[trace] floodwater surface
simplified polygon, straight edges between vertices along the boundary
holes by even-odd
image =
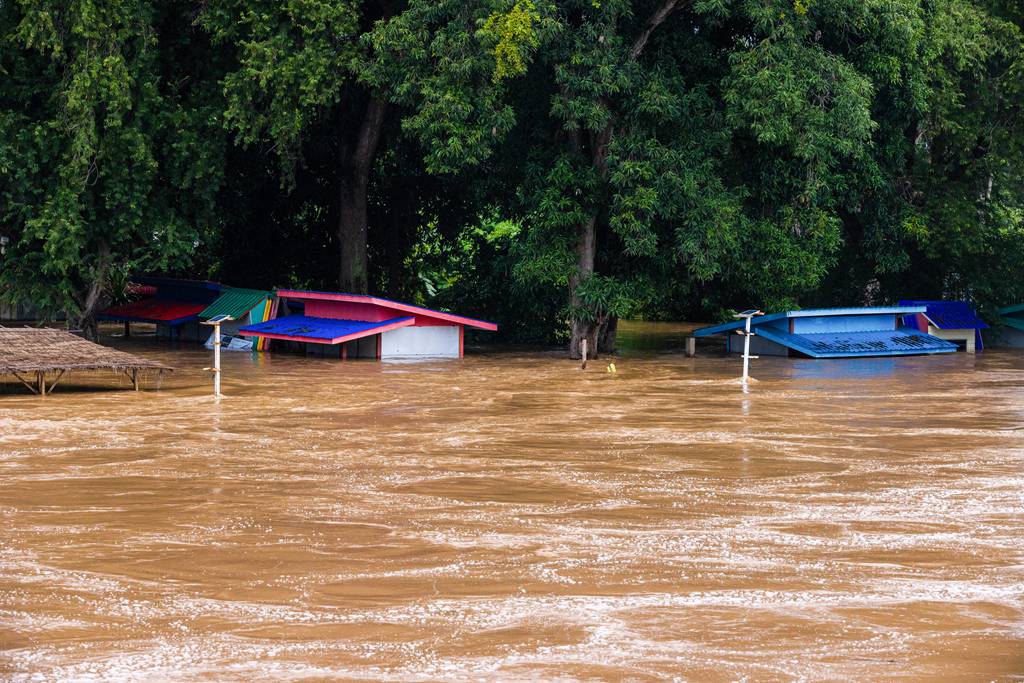
[[[113,344],[178,367],[158,390],[122,391],[113,375],[77,376],[44,400],[0,384],[0,678],[17,680],[380,680],[865,680],[1020,681],[1024,672],[1024,352],[891,359],[823,361],[762,357],[748,391],[735,381],[740,361],[707,350],[692,360],[678,352],[682,327],[626,324],[616,374],[594,360],[585,372],[556,352],[479,350],[464,359],[410,363],[318,360],[286,355],[224,353],[225,399],[210,398],[209,351],[142,340]]]

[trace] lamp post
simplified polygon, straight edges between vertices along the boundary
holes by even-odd
[[[750,348],[750,337],[755,334],[751,329],[751,319],[756,316],[764,314],[760,311],[755,309],[750,309],[734,315],[734,317],[745,319],[744,331],[737,330],[737,333],[744,336],[743,369],[742,382],[746,384],[749,378],[749,359],[758,359],[758,356],[751,356],[749,352]]]
[[[221,391],[221,374],[220,361],[221,339],[220,327],[221,323],[234,320],[231,316],[225,314],[215,316],[201,323],[212,326],[214,330],[213,334],[214,338],[213,346],[214,348],[214,366],[211,368],[204,368],[204,370],[211,371],[214,375],[214,397],[219,398],[222,396]]]

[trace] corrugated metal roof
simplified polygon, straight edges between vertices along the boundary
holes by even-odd
[[[289,299],[306,299],[326,301],[338,301],[354,303],[361,303],[378,306],[399,312],[435,318],[484,330],[497,331],[498,327],[496,323],[471,318],[451,313],[431,309],[370,295],[302,290],[278,289],[277,293],[279,297]]]
[[[219,283],[210,281],[179,278],[144,276],[132,278],[134,282],[144,285],[160,287],[169,287],[182,289],[187,288],[219,291],[224,287]]]
[[[989,326],[978,317],[969,303],[962,301],[909,300],[900,302],[901,305],[914,306],[926,306],[924,314],[931,323],[939,329],[947,330],[958,329],[985,329]]]
[[[1009,306],[999,309],[998,313],[1001,315],[1010,315],[1021,312],[1024,312],[1024,303]]]
[[[814,358],[832,358],[947,353],[957,351],[956,345],[928,334],[907,328],[874,331],[800,334],[786,333],[770,328],[757,329],[757,335]]]
[[[231,288],[226,290],[211,304],[198,315],[203,319],[208,319],[218,315],[227,315],[236,320],[239,319],[263,301],[273,295],[269,291],[239,288]]]
[[[108,308],[101,313],[99,317],[104,320],[159,323],[173,326],[197,319],[205,304],[174,301],[156,298],[152,298]]]
[[[396,318],[387,321],[375,322],[325,318],[300,315],[292,315],[243,327],[238,331],[245,336],[260,336],[277,339],[329,344],[335,344],[379,333],[387,330],[413,325],[414,317]]]
[[[898,306],[894,307],[867,307],[845,308],[804,309],[758,316],[751,319],[751,326],[756,327],[772,321],[789,318],[820,317],[825,317],[859,315],[880,315],[895,314],[902,315],[925,312],[925,306]],[[745,320],[736,321],[698,329],[693,332],[695,337],[704,337],[745,328]]]

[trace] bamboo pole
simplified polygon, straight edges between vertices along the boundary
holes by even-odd
[[[33,394],[37,393],[37,388],[19,374],[16,372],[11,373],[28,388]]]
[[[581,351],[581,370],[585,370],[587,365],[588,347],[588,340],[584,337],[581,341],[580,345]]]
[[[47,391],[48,394],[51,393],[61,379],[66,373],[66,369],[61,369]]]

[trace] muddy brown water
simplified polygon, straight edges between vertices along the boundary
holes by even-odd
[[[15,680],[319,680],[324,679],[487,680],[1022,680],[1024,664],[1024,352],[1001,351],[940,357],[835,361],[761,358],[752,365],[757,382],[745,393],[735,380],[740,362],[711,352],[690,360],[680,353],[683,326],[626,324],[616,374],[594,361],[585,373],[553,351],[484,350],[459,361],[387,363],[225,353],[225,399],[215,404],[201,368],[211,362],[207,351],[140,340],[118,345],[179,367],[158,391],[116,391],[113,377],[77,378],[43,401],[5,383],[0,390],[0,677]]]

